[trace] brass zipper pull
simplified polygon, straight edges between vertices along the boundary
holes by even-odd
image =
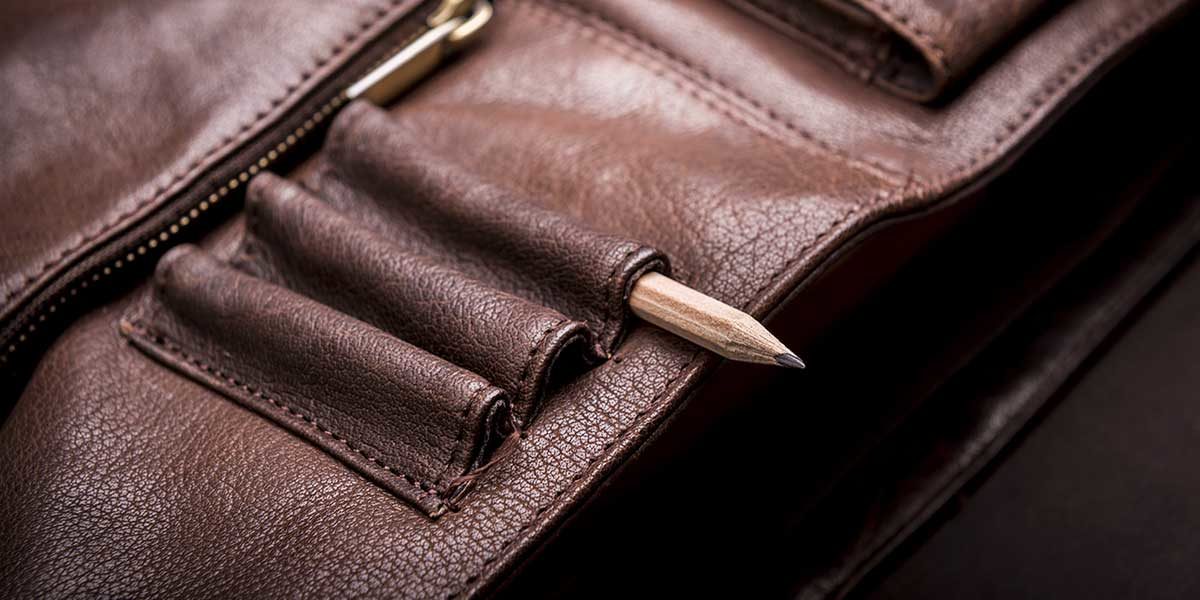
[[[364,98],[377,105],[386,105],[436,68],[448,55],[474,38],[491,19],[493,12],[492,4],[486,0],[445,0],[427,19],[428,30],[359,80],[346,89],[345,96],[349,100]]]

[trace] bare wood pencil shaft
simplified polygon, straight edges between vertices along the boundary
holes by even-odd
[[[636,282],[631,292],[629,304],[634,314],[640,318],[727,358],[740,361],[803,368],[803,362],[754,318],[739,310],[657,273],[647,273]]]

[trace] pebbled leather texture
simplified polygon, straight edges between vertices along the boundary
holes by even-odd
[[[862,84],[762,21],[723,2],[667,3],[603,0],[581,5],[537,0],[500,0],[494,24],[477,46],[385,112],[358,104],[339,115],[321,154],[290,177],[338,214],[277,179],[256,183],[251,200],[259,215],[251,235],[272,251],[304,252],[308,240],[286,239],[300,227],[328,237],[345,226],[369,229],[353,238],[386,249],[386,260],[334,245],[328,251],[369,281],[375,260],[394,261],[405,277],[448,274],[457,281],[473,280],[601,329],[622,303],[610,280],[631,280],[661,252],[679,280],[763,318],[773,311],[848,241],[878,222],[937,204],[1002,168],[1128,48],[1176,14],[1184,3],[1081,0],[1042,20],[944,107],[922,106]],[[461,504],[433,519],[271,420],[132,348],[115,325],[148,289],[140,289],[88,314],[65,332],[41,360],[0,435],[0,532],[0,594],[15,596],[373,596],[458,597],[492,591],[665,424],[718,361],[687,343],[641,323],[597,335],[612,357],[561,382],[550,382],[518,441],[477,476]],[[247,298],[245,309],[298,327],[316,312],[357,331],[388,331],[388,316],[353,293],[307,284],[302,310],[285,316]],[[253,331],[224,331],[205,307],[193,335],[223,360],[271,372],[259,345],[229,344]],[[235,255],[245,224],[240,219],[182,256],[237,283],[252,279],[205,257]],[[282,286],[257,280],[173,303],[173,312],[241,294],[284,294]],[[275,254],[262,264],[261,277],[296,288],[321,262],[287,265]],[[729,494],[730,519],[755,505],[735,473],[714,472],[714,493]],[[549,224],[553,247],[533,243],[540,224]],[[380,376],[372,356],[355,372]],[[322,375],[354,361],[327,360]],[[432,263],[405,262],[433,249]],[[620,249],[646,261],[624,263]],[[509,277],[530,269],[537,278]]]
[[[427,353],[366,324],[282,288],[246,276],[190,245],[174,248],[159,262],[151,295],[121,325],[122,331],[142,349],[325,449],[372,480],[434,515],[446,510],[451,481],[479,464],[487,442],[507,413],[503,392],[481,377]]]
[[[343,111],[331,129],[322,162],[309,186],[319,189],[336,206],[373,227],[398,246],[413,252],[437,253],[443,261],[500,290],[544,304],[590,325],[600,354],[607,354],[620,338],[629,316],[626,299],[636,277],[650,269],[670,273],[664,255],[633,239],[589,228],[585,223],[558,212],[560,198],[522,189],[509,183],[515,171],[489,179],[479,173],[477,162],[466,160],[456,149],[472,141],[450,139],[455,134],[475,135],[476,130],[437,131],[402,117],[395,118],[365,102],[354,102]]]
[[[446,265],[452,257],[407,251],[396,236],[383,236],[346,217],[295,184],[269,175],[258,179],[250,191],[247,209],[248,231],[239,262],[243,269],[261,278],[280,284],[374,325],[451,362],[478,373],[510,393],[520,422],[526,421],[541,396],[555,361],[567,352],[567,359],[596,359],[588,350],[594,335],[585,322],[562,315],[558,311],[501,290]],[[597,266],[596,271],[619,269],[625,263]]]

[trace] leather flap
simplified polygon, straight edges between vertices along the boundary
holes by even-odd
[[[822,51],[853,73],[901,96],[922,101],[932,100],[942,95],[953,82],[967,74],[986,53],[995,49],[1029,17],[1047,2],[1041,0],[739,0],[746,8],[767,20],[783,31]]]

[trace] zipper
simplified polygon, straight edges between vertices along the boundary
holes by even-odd
[[[473,40],[490,20],[494,10],[488,0],[439,0],[420,20],[404,19],[311,94],[258,139],[249,142],[157,212],[160,217],[148,219],[103,245],[42,290],[0,330],[0,372],[15,374],[17,361],[38,341],[48,339],[47,330],[62,326],[92,303],[81,303],[83,299],[106,300],[150,272],[158,256],[174,245],[194,239],[214,225],[237,210],[246,184],[261,171],[279,170],[295,164],[307,154],[299,150],[316,148],[330,119],[347,103],[359,98],[381,105],[390,103],[437,68],[446,57]],[[389,48],[387,40],[405,40]]]

